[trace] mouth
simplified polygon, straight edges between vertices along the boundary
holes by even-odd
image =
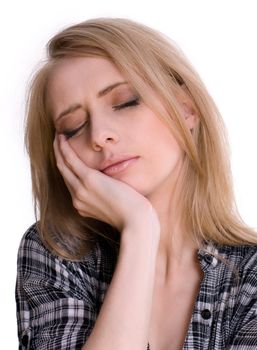
[[[128,168],[134,163],[136,162],[139,157],[134,157],[116,163],[109,166],[101,171],[107,175],[113,175],[117,173],[123,172],[124,171]]]

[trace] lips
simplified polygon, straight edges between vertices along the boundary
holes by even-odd
[[[107,175],[113,175],[120,172],[125,170],[139,158],[138,156],[134,157],[127,157],[115,162],[109,163],[111,164],[101,170],[103,172]]]
[[[110,167],[117,165],[118,165],[118,164],[131,159],[138,158],[137,156],[127,156],[125,157],[120,157],[119,159],[119,157],[112,159],[107,160],[103,162],[102,166],[100,167],[100,171],[104,172],[104,171]]]

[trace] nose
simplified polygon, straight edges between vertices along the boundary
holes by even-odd
[[[102,149],[106,147],[108,147],[108,145],[117,143],[119,141],[119,137],[117,131],[113,129],[115,128],[113,126],[109,125],[101,120],[97,122],[91,123],[90,134],[91,144],[92,148],[96,151],[100,151]]]

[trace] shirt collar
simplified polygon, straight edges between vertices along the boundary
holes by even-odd
[[[210,242],[204,242],[204,243],[200,249],[198,251],[198,259],[203,270],[204,271],[217,267],[219,263],[219,259],[216,257],[219,256],[219,250],[216,244],[212,242],[208,241]]]

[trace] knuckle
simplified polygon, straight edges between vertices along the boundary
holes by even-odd
[[[78,211],[81,210],[81,204],[80,200],[77,199],[79,198],[73,198],[72,202],[75,209],[76,208]]]
[[[86,212],[81,210],[77,210],[80,216],[86,217],[87,216]]]
[[[74,197],[75,195],[76,200],[81,201],[82,201],[84,197],[81,189],[80,188],[76,188],[74,192]]]
[[[90,174],[91,176],[90,172],[86,171],[88,170],[83,169],[83,172],[81,173],[82,177],[81,175],[82,180],[87,182],[90,178]]]
[[[88,172],[84,174],[82,181],[84,186],[89,187],[91,188],[96,186],[96,178],[93,173]]]
[[[71,155],[67,155],[65,158],[65,161],[69,168],[70,167],[72,166],[72,157],[69,156]]]

